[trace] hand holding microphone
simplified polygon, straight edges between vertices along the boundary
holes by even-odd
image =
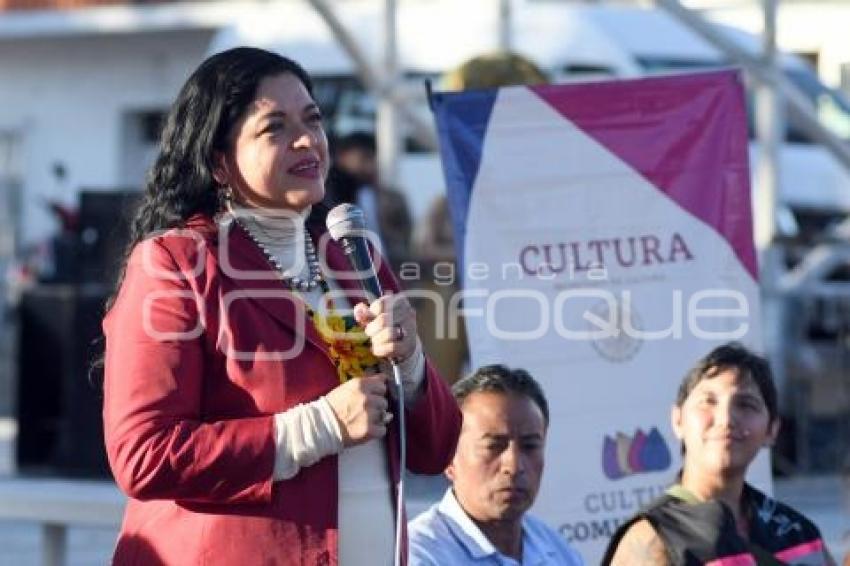
[[[369,300],[369,305],[362,303],[355,306],[354,313],[355,319],[365,330],[371,341],[373,354],[378,357],[400,362],[407,359],[416,352],[418,342],[415,313],[409,302],[401,295],[382,295],[381,285],[377,277],[367,242],[367,232],[364,213],[358,207],[347,203],[336,206],[329,212],[326,223],[331,237],[341,245],[360,281],[361,287]]]
[[[417,346],[417,332],[415,312],[407,300],[401,295],[385,295],[375,300],[369,305],[361,303],[354,307],[354,316],[358,323],[363,327],[366,334],[370,338],[373,354],[377,357],[400,361],[404,361],[416,352]]]

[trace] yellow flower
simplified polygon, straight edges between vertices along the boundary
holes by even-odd
[[[363,329],[354,323],[353,319],[347,322],[345,318],[332,312],[325,316],[313,312],[311,318],[318,333],[329,347],[329,352],[336,365],[338,377],[341,383],[354,378],[362,377],[369,368],[377,365],[379,360],[372,354],[370,342]]]

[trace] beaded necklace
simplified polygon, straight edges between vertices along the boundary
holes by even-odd
[[[291,276],[285,276],[286,271],[272,251],[257,237],[252,229],[244,221],[241,217],[233,217],[237,223],[262,252],[268,262],[280,277],[282,282],[292,291],[309,292],[321,287],[325,295],[329,290],[327,283],[324,279],[318,259],[315,246],[309,231],[303,228],[305,253],[308,269],[308,276],[304,278],[297,275]],[[263,229],[259,222],[253,221],[254,227],[263,232],[270,241],[274,238]]]
[[[296,276],[285,276],[286,271],[272,252],[237,216],[233,218],[262,253],[270,266],[284,285],[300,299],[305,306],[307,314],[318,334],[326,344],[331,358],[336,368],[339,381],[343,383],[351,379],[361,377],[369,370],[377,366],[379,361],[372,353],[369,339],[352,315],[342,315],[336,311],[333,299],[330,295],[330,287],[322,273],[315,246],[308,230],[304,229],[305,255],[308,267],[308,275],[306,279]],[[312,308],[302,293],[316,290],[321,289],[321,299],[325,305],[324,314]]]

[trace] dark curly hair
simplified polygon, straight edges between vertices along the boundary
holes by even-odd
[[[281,55],[257,48],[237,47],[214,55],[205,60],[192,74],[181,89],[167,116],[161,137],[158,156],[146,179],[144,193],[131,223],[129,243],[125,251],[124,264],[134,246],[152,234],[181,226],[193,215],[200,214],[213,217],[222,207],[222,192],[213,176],[215,154],[227,150],[232,129],[254,100],[260,82],[265,78],[283,73],[295,74],[312,96],[313,86],[310,77],[298,63]],[[115,287],[120,287],[124,271],[123,267]],[[113,302],[111,297],[106,308]]]
[[[518,368],[511,369],[501,364],[481,366],[477,371],[455,383],[452,388],[452,392],[459,405],[463,405],[464,401],[472,394],[478,392],[492,392],[522,396],[531,400],[537,405],[541,412],[547,427],[549,422],[549,409],[547,400],[540,385],[526,370]]]
[[[286,57],[257,48],[239,47],[210,56],[193,73],[182,88],[169,112],[161,137],[159,154],[147,177],[144,197],[132,225],[130,248],[155,231],[177,227],[194,214],[214,215],[220,207],[220,196],[213,175],[215,153],[227,151],[230,131],[253,101],[260,82],[267,77],[284,73],[294,74],[312,95],[313,89],[311,79],[300,65]]]
[[[199,214],[213,218],[223,205],[223,192],[214,178],[215,154],[228,150],[231,131],[253,102],[260,82],[267,77],[288,73],[295,75],[313,96],[313,86],[309,75],[298,63],[281,55],[257,48],[237,47],[211,56],[201,63],[184,84],[170,110],[161,135],[158,156],[147,175],[143,195],[131,222],[129,239],[112,294],[105,303],[107,312],[113,303],[123,280],[129,255],[137,244],[155,233],[183,226],[190,217]],[[327,209],[315,206],[308,223],[321,221]],[[93,364],[93,371],[102,367],[102,358]]]

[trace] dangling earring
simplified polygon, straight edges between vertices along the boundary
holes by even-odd
[[[223,211],[231,208],[234,202],[234,192],[232,188],[229,184],[223,184],[219,186],[217,191],[219,203],[219,210]]]

